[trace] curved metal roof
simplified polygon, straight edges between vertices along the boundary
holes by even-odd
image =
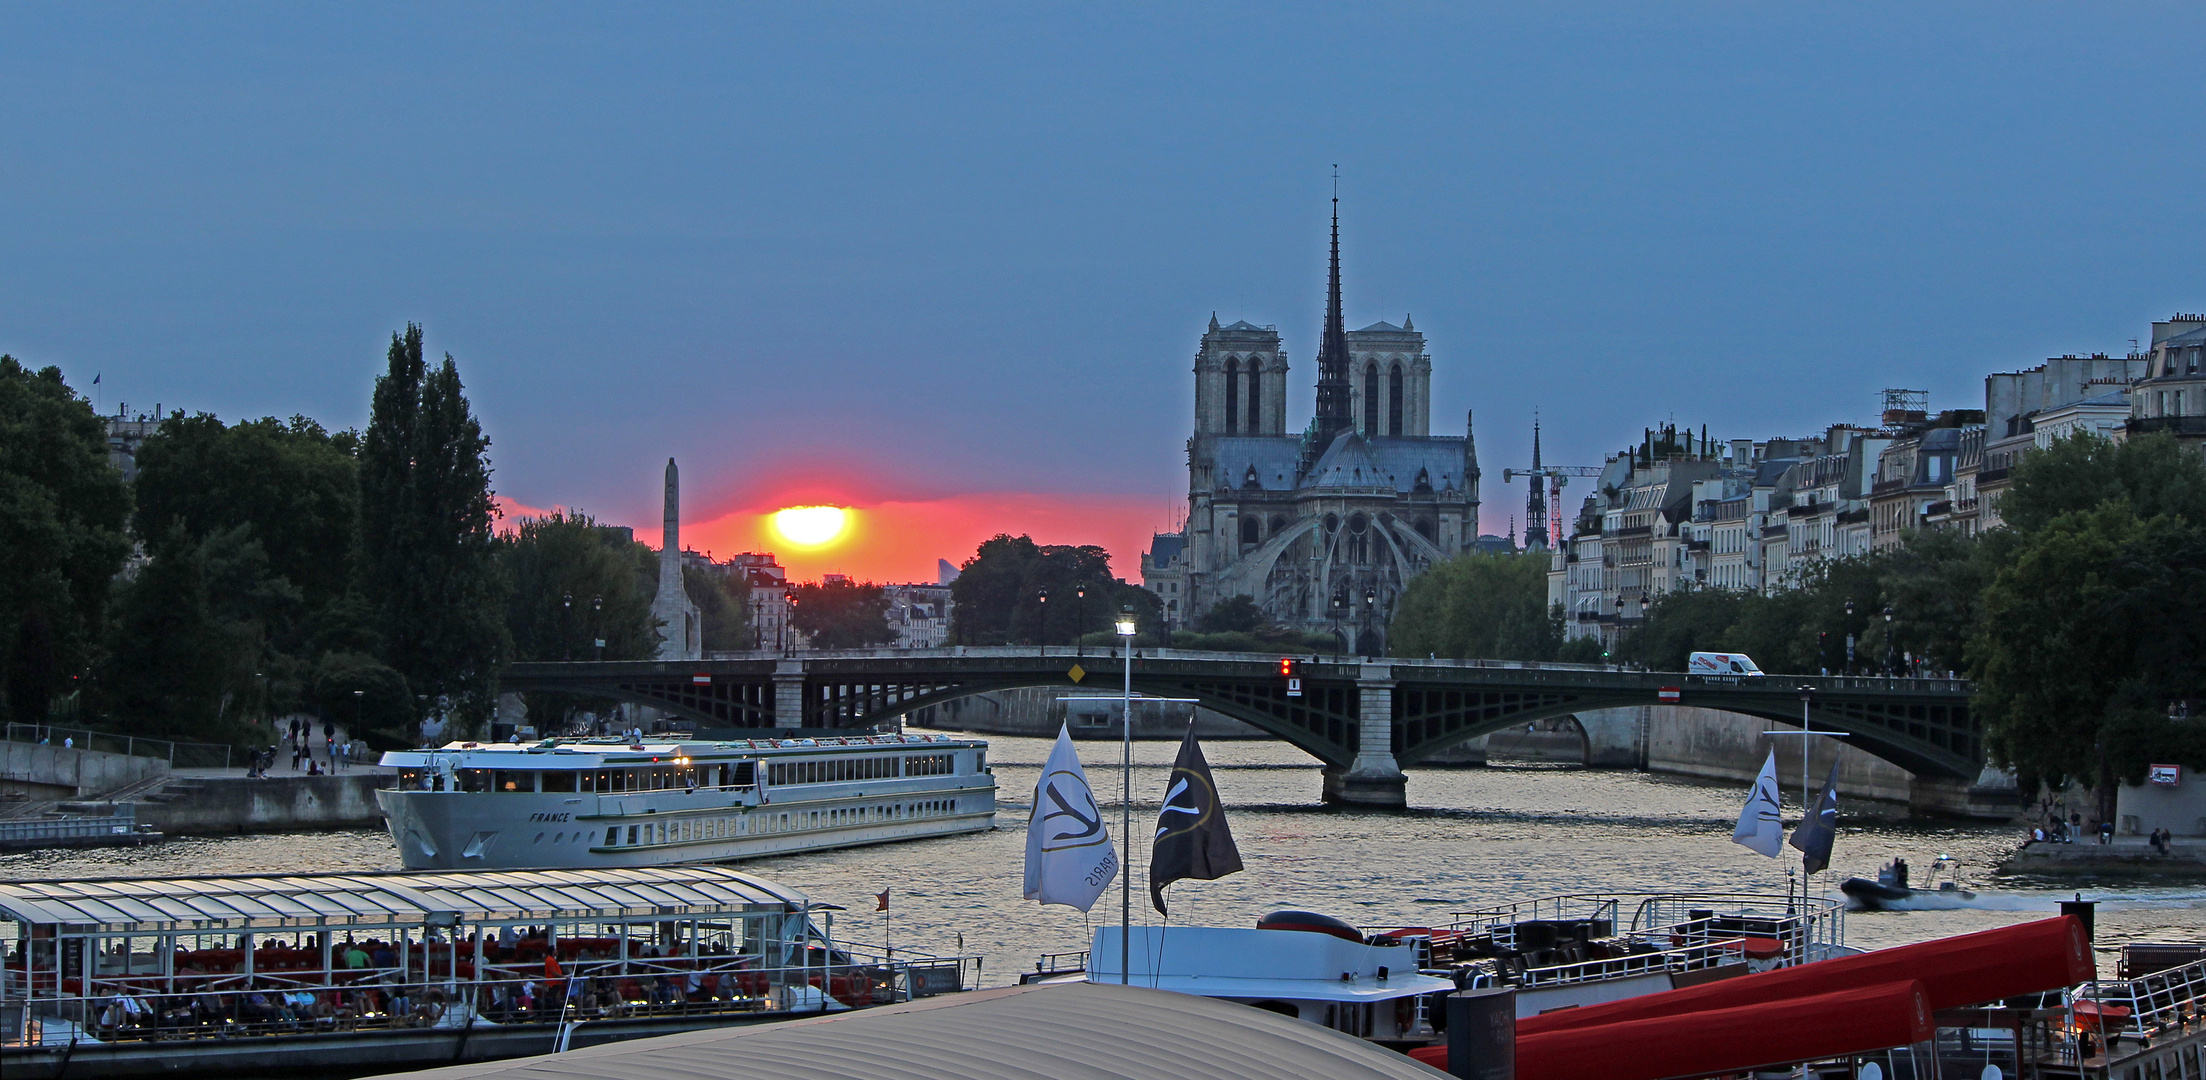
[[[31,924],[185,924],[212,929],[276,920],[358,919],[370,922],[418,922],[433,914],[456,913],[464,920],[566,918],[661,913],[725,912],[753,905],[804,907],[808,902],[803,894],[724,866],[675,866],[655,868],[473,872],[338,874],[283,876],[38,880],[0,882],[0,916]]]
[[[748,1080],[1131,1080],[1203,1078],[1225,1080],[1430,1080],[1448,1075],[1380,1046],[1328,1029],[1246,1005],[1138,987],[1070,982],[952,994],[905,1004],[811,1018],[628,1041],[562,1054],[406,1073],[407,1080],[692,1080],[702,1077],[742,1077]]]

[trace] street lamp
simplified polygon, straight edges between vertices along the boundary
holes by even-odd
[[[1853,600],[1849,599],[1844,604],[1846,619],[1846,674],[1851,675],[1855,664],[1855,652],[1856,640],[1853,620],[1855,612],[1855,606]]]
[[[571,646],[565,635],[571,631],[571,625],[572,593],[563,594],[562,607],[562,621],[560,638],[562,646],[562,660],[571,660]]]
[[[787,632],[797,600],[794,590],[785,590],[783,596],[785,607],[777,629],[777,639],[779,650],[786,654],[788,650],[788,636]]]
[[[1122,707],[1122,849],[1120,871],[1122,891],[1121,962],[1120,968],[1122,985],[1127,983],[1130,969],[1130,873],[1132,844],[1131,835],[1131,672],[1134,636],[1138,627],[1133,605],[1123,605],[1115,627],[1122,641],[1125,656]]]
[[[1364,598],[1365,602],[1364,616],[1362,630],[1358,644],[1358,653],[1364,652],[1363,646],[1371,641],[1374,636],[1371,630],[1371,625],[1375,612],[1375,589],[1367,588]]]
[[[1886,627],[1886,651],[1884,667],[1887,677],[1892,677],[1894,669],[1893,664],[1894,652],[1892,634],[1892,624],[1894,617],[1894,609],[1887,605],[1882,612]]]
[[[352,736],[357,737],[362,727],[362,715],[364,700],[364,690],[355,688],[352,692],[355,702],[355,721],[351,731]],[[336,769],[336,757],[333,745],[331,749],[332,771]]]
[[[1049,591],[1046,586],[1038,589],[1037,628],[1037,638],[1040,649],[1038,655],[1046,655],[1046,604],[1049,597]]]
[[[1086,590],[1084,582],[1076,585],[1076,621],[1075,630],[1076,656],[1084,657],[1084,642],[1082,638],[1084,631],[1084,601]]]
[[[593,596],[592,602],[593,620],[593,638],[596,651],[596,660],[602,662],[606,640],[603,635],[602,618],[602,595]]]

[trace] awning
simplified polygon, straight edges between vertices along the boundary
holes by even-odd
[[[1933,1035],[1932,1013],[1921,982],[1906,981],[1748,1005],[1522,1035],[1522,1021],[1516,1049],[1516,1080],[1653,1080],[1740,1072],[1757,1067],[1851,1055],[1922,1042]],[[1445,1045],[1415,1049],[1410,1056],[1436,1067],[1446,1066]]]
[[[2069,986],[2093,978],[2095,966],[2083,926],[2074,916],[2062,916],[1986,931],[1826,960],[1600,1005],[1558,1011],[1518,1020],[1519,1039],[1539,1033],[1749,1005],[1911,979],[1921,981],[1932,1010],[1944,1010]]]

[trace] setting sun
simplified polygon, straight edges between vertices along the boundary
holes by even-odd
[[[837,539],[844,530],[847,518],[845,510],[834,506],[798,506],[781,509],[772,515],[775,531],[783,538],[794,544],[809,546],[823,545]]]

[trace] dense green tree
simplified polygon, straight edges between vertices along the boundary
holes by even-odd
[[[107,621],[110,584],[131,551],[125,530],[130,510],[129,491],[108,461],[103,423],[52,366],[32,373],[12,357],[0,355],[0,718],[43,722],[56,695],[70,693],[93,660]]]
[[[1125,605],[1134,607],[1139,625],[1154,629],[1162,603],[1152,592],[1112,577],[1107,551],[1098,546],[1037,545],[1029,537],[1000,534],[980,545],[952,586],[954,605],[950,635],[952,643],[974,645],[1027,644],[1070,644],[1079,636],[1110,632],[1116,615]]]
[[[1399,600],[1389,632],[1390,651],[1396,656],[1553,661],[1562,645],[1562,619],[1547,603],[1547,557],[1543,554],[1497,554],[1474,552],[1443,560],[1411,580]]]
[[[849,649],[889,643],[896,640],[896,634],[887,621],[888,600],[881,586],[843,581],[799,584],[793,588],[794,605],[790,612],[790,625],[809,636],[812,648],[824,650]]]
[[[348,733],[378,749],[397,749],[416,745],[418,732],[415,723],[416,703],[403,675],[368,654],[339,650],[321,654],[311,673],[309,699],[321,716],[347,726]]]
[[[707,652],[734,651],[752,648],[753,638],[749,609],[750,585],[737,576],[719,571],[684,566],[684,590],[699,610],[701,625],[701,646]]]
[[[353,541],[358,525],[357,437],[349,432],[332,436],[315,421],[296,415],[287,422],[266,418],[226,426],[217,417],[204,413],[188,418],[179,413],[167,419],[139,448],[134,523],[137,533],[151,548],[167,535],[170,522],[182,523],[185,536],[195,543],[218,531],[248,525],[275,575],[297,586],[307,611],[318,611],[343,594],[350,583]]]
[[[510,534],[497,543],[499,562],[512,591],[504,609],[515,660],[532,661],[597,660],[596,639],[604,638],[603,660],[649,660],[657,651],[648,598],[640,588],[633,567],[616,534],[602,528],[585,513],[556,511],[546,516],[519,519]]]
[[[189,542],[177,525],[163,541],[164,553],[147,561],[122,591],[100,680],[102,703],[115,725],[133,733],[197,741],[227,741],[238,733],[223,724],[222,710],[226,688],[232,685],[235,663],[225,629],[210,605],[206,561],[201,546]]]
[[[1994,759],[2023,775],[2050,780],[2078,778],[2110,798],[2105,780],[2117,769],[2101,742],[2111,714],[2138,710],[2141,640],[2159,629],[2113,618],[2141,582],[2132,570],[2137,552],[2170,550],[2191,543],[2195,529],[2166,516],[2141,521],[2125,501],[2113,500],[2091,510],[2063,513],[2021,540],[2011,562],[1999,569],[1982,595],[1983,616],[1969,656],[1978,679],[1975,707],[1985,716],[1987,744]]]
[[[2148,433],[2119,443],[2082,431],[2024,457],[2014,468],[2011,484],[1999,503],[2001,517],[2016,533],[2027,534],[2045,527],[2064,513],[2092,510],[2110,499],[2125,499],[2139,518],[2167,515],[2206,525],[2206,471],[2195,448],[2186,448],[2167,432]]]
[[[478,725],[491,714],[495,673],[508,648],[503,615],[504,591],[495,563],[488,443],[466,400],[454,360],[447,354],[442,365],[432,370],[424,362],[420,327],[410,324],[404,335],[393,335],[386,373],[376,381],[369,424],[360,449],[360,541],[358,559],[361,593],[375,606],[385,662],[402,674],[419,702],[448,704],[463,727]]]
[[[1265,626],[1270,621],[1251,595],[1239,594],[1217,602],[1194,619],[1193,629],[1199,633],[1251,633]]]

